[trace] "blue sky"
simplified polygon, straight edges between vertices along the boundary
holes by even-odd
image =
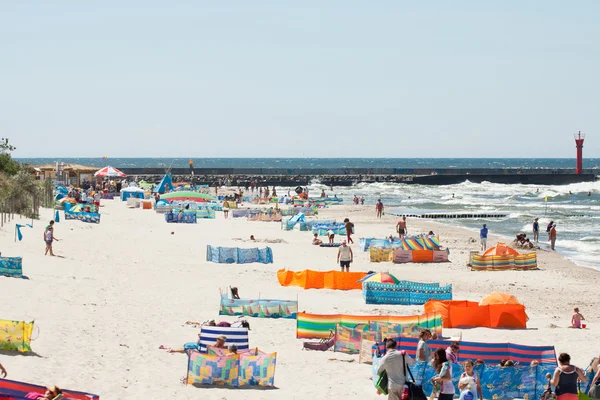
[[[600,158],[600,46],[599,1],[374,1],[191,1],[22,1],[0,2],[0,136],[8,137],[18,148],[15,157],[148,157],[573,157],[575,152],[572,134],[580,129],[588,134],[583,155]]]

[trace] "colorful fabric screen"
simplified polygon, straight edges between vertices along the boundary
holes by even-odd
[[[489,364],[499,364],[500,361],[508,359],[521,364],[528,364],[535,360],[540,363],[556,365],[556,356],[554,346],[532,346],[509,343],[489,343],[461,341],[458,356],[459,362],[470,360],[474,361],[480,359]],[[419,341],[418,337],[407,337],[404,336],[395,338],[398,349],[406,351],[409,356],[416,358],[416,349]],[[452,342],[441,340],[429,340],[428,343],[432,350],[440,347],[445,348],[449,347]],[[380,339],[372,348],[374,354],[385,354],[385,345]]]
[[[10,277],[14,277],[21,278],[23,277],[22,272],[22,257],[0,257],[0,275]]]
[[[481,306],[476,302],[464,301],[445,301],[431,300],[424,304],[424,312],[439,312],[442,316],[443,322],[443,326],[447,328],[470,327],[505,328],[526,329],[528,318],[523,305],[519,304],[496,304]]]
[[[383,262],[406,263],[410,262],[421,263],[448,262],[448,253],[444,250],[429,250],[425,249],[415,250],[407,250],[391,248],[379,248],[371,247],[369,251],[370,253],[370,262]]]
[[[483,398],[488,399],[518,398],[525,399],[536,399],[540,398],[547,385],[546,373],[552,373],[556,365],[540,364],[532,367],[528,365],[509,367],[502,367],[495,365],[481,365],[474,367],[481,380]],[[430,364],[423,362],[418,362],[409,367],[417,383],[422,385],[426,396],[433,390],[430,380],[437,373]],[[452,381],[455,386],[456,393],[461,393],[458,389],[458,382],[464,370],[462,364],[452,364]],[[376,357],[373,361],[372,371],[373,375],[373,382],[377,382],[378,378],[377,371],[381,362],[381,358]]]
[[[315,288],[320,289],[324,288],[328,289],[345,290],[362,289],[362,283],[358,281],[368,275],[364,272],[352,272],[330,271],[320,271],[306,270],[298,272],[290,271],[282,269],[277,272],[277,277],[281,286],[299,286],[305,289]]]
[[[171,211],[164,214],[166,223],[197,223],[197,215],[195,211],[189,212],[184,212],[180,214]]]
[[[297,316],[297,338],[328,338],[331,331],[335,330],[337,325],[354,328],[358,325],[365,324],[369,324],[369,329],[373,331],[382,331],[387,328],[387,337],[406,335],[410,337],[410,332],[419,332],[423,329],[429,329],[433,332],[441,334],[442,328],[442,324],[441,315],[437,313],[431,313],[418,316],[360,316],[337,314],[327,315],[303,313],[299,312]],[[394,332],[403,332],[395,335],[389,334],[391,329]]]
[[[0,399],[15,399],[19,400],[24,399],[28,393],[38,393],[43,396],[46,390],[46,386],[38,385],[4,379],[0,379]],[[100,396],[94,394],[75,391],[66,389],[62,389],[64,400],[99,400]]]
[[[406,281],[400,281],[398,285],[394,284],[374,282],[363,282],[362,293],[367,304],[386,304],[417,305],[424,304],[431,299],[440,300],[452,300],[452,285],[448,285],[440,287],[439,283],[422,283]]]
[[[27,323],[22,321],[0,320],[0,350],[8,351],[29,352],[33,350],[30,348],[31,337],[34,325],[34,321]]]
[[[65,211],[65,219],[68,220],[79,220],[83,222],[90,223],[100,223],[100,215],[99,213],[77,212],[69,212]]]
[[[234,264],[235,263],[241,264],[248,263],[273,263],[273,256],[272,249],[268,247],[261,249],[255,248],[247,249],[237,248],[215,247],[207,245],[207,261],[218,263]]]
[[[382,249],[418,250],[440,250],[440,242],[438,236],[415,236],[413,237],[395,238],[390,242],[389,238],[384,239],[368,238],[360,238],[360,250],[366,252],[373,248]]]
[[[257,386],[270,387],[274,386],[274,381],[277,353],[272,353],[268,354],[260,353],[254,354],[247,352],[241,354],[219,355],[210,355],[192,351],[188,361],[188,367],[187,384],[200,385],[233,386],[231,387]]]
[[[484,256],[476,254],[472,254],[470,258],[471,271],[492,271],[515,270],[537,270],[537,257],[536,253],[528,253],[530,254],[512,255],[498,255]]]
[[[225,292],[221,297],[219,315],[242,316],[247,316],[265,318],[282,318],[295,319],[298,311],[298,302],[289,300],[255,299],[230,299]]]

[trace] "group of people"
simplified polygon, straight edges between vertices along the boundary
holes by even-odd
[[[533,237],[533,241],[530,240],[525,233],[520,233],[516,235],[515,244],[524,248],[532,248],[536,247],[533,242],[539,243],[539,218],[535,218],[532,225]],[[557,235],[556,227],[557,225],[554,221],[550,221],[546,229],[548,236],[548,240],[550,243],[550,249],[555,251],[555,247]],[[486,224],[484,224],[480,230],[480,235],[481,251],[486,251],[487,247],[487,239],[489,231]]]
[[[430,363],[437,373],[431,380],[434,386],[434,391],[439,391],[438,400],[452,400],[455,395],[455,387],[452,381],[452,367],[458,363],[459,342],[452,342],[448,348],[437,348],[433,353],[428,343],[433,336],[429,328],[421,331],[416,352],[417,361]],[[388,400],[402,400],[407,380],[406,369],[415,362],[410,356],[403,351],[398,351],[396,341],[392,339],[386,339],[386,354],[382,359],[377,373],[380,375],[385,371],[388,377]],[[570,363],[570,355],[562,352],[558,357],[558,366],[553,373],[546,376],[553,387],[558,400],[575,400],[579,399],[578,388],[578,382],[588,382],[584,370]],[[483,398],[481,380],[474,368],[478,364],[484,364],[483,360],[467,360],[463,362],[464,372],[459,378],[458,387],[461,392],[461,399],[468,399],[475,400]],[[600,358],[596,358],[590,366],[595,374],[592,380],[588,395],[594,399],[600,398]],[[502,360],[500,367],[514,367],[515,363],[511,360]],[[537,366],[540,362],[532,361],[531,367]]]
[[[354,205],[364,205],[365,199],[364,197],[360,197],[360,198],[356,195],[354,195],[353,202]]]

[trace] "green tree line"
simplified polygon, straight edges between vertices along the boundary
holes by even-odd
[[[11,154],[16,148],[10,144],[8,138],[0,138],[0,211],[20,214],[29,217],[38,217],[37,210],[40,206],[43,193],[49,189],[44,187],[51,183],[42,183],[36,180],[34,173],[29,167],[21,164],[12,158]]]

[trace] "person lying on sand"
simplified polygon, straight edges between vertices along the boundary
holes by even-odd
[[[184,353],[189,354],[190,350],[200,351],[200,342],[189,342],[184,344],[184,347],[180,349],[165,349],[170,353]],[[209,347],[225,349],[225,348],[226,337],[223,335],[217,337],[215,345]],[[197,335],[200,337],[200,334]]]

